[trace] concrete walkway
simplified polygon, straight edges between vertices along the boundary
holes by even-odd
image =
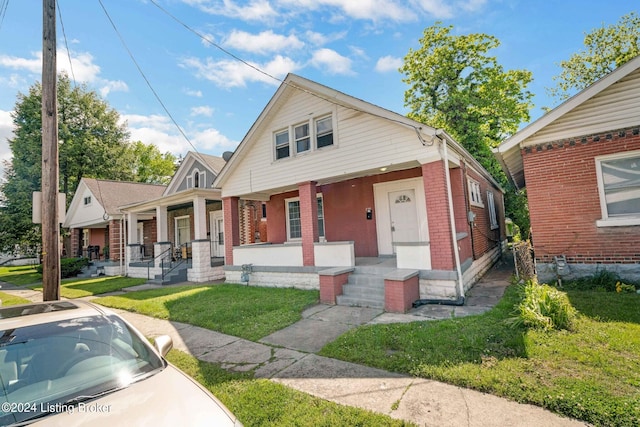
[[[304,392],[342,404],[366,409],[416,423],[421,426],[476,426],[481,427],[532,426],[584,426],[584,423],[559,416],[536,406],[520,404],[491,395],[434,381],[387,372],[382,370],[319,356],[314,353],[346,331],[362,324],[419,321],[465,316],[484,312],[494,306],[499,300],[508,284],[508,278],[511,273],[508,264],[499,264],[468,292],[468,297],[464,306],[431,305],[418,307],[407,314],[384,313],[377,309],[337,306],[317,305],[305,310],[302,320],[257,342],[253,342],[187,324],[156,319],[133,313],[117,311],[147,336],[171,335],[176,349],[186,352],[201,360],[218,364],[229,371],[254,371],[257,378],[267,378]],[[35,301],[41,301],[41,293],[28,290],[12,289],[3,286],[2,291],[22,296]]]

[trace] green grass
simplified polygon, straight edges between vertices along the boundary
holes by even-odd
[[[7,306],[31,303],[31,301],[14,295],[3,292],[0,292],[0,300],[2,304],[0,305],[4,306],[2,307]]]
[[[448,320],[365,326],[350,331],[325,347],[319,354],[384,369],[434,379],[533,404],[597,425],[608,426],[636,426],[640,424],[640,294],[567,291],[570,302],[580,313],[572,331],[536,331],[514,326],[508,319],[514,315],[514,305],[519,302],[518,290],[513,286],[508,288],[502,301],[491,311],[482,315]]]
[[[270,288],[252,287],[230,284],[221,284],[212,286],[192,286],[165,288],[129,293],[124,295],[103,297],[93,301],[103,305],[135,312],[159,318],[183,322],[254,341],[286,327],[301,319],[301,312],[308,306],[317,302],[319,297],[318,292],[286,288]]]
[[[36,271],[36,266],[16,266],[14,267],[0,267],[0,281],[6,282],[18,286],[22,286],[42,282],[42,275]]]
[[[60,292],[61,297],[72,299],[118,291],[124,288],[140,285],[146,283],[146,279],[124,277],[120,276],[99,276],[101,277],[63,279],[61,283]],[[42,291],[42,286],[34,286],[32,289]]]
[[[265,379],[253,379],[252,373],[230,373],[213,364],[197,360],[193,357],[173,349],[168,355],[168,360],[202,384],[224,403],[239,419],[246,426],[373,426],[405,426],[410,424],[401,420],[396,420],[384,415],[378,414],[366,410],[341,405],[321,399]]]

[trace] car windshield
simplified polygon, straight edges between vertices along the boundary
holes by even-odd
[[[60,411],[79,402],[122,388],[163,368],[165,364],[138,335],[115,315],[85,317],[0,331],[0,392],[2,399],[0,406],[0,425],[10,424]]]

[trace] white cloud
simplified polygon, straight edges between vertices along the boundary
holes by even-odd
[[[194,151],[194,145],[196,150],[220,156],[224,151],[233,150],[239,142],[231,140],[215,129],[209,128],[196,130],[186,129],[184,133],[188,136],[189,141],[178,131],[172,121],[167,117],[159,115],[122,115],[121,120],[127,122],[132,141],[139,140],[146,144],[155,144],[161,152],[170,152],[175,155],[183,155],[188,151]]]
[[[294,35],[287,36],[276,34],[270,30],[255,34],[237,30],[232,32],[224,42],[225,45],[239,50],[255,53],[260,53],[264,54],[272,52],[276,52],[284,50],[299,49],[304,46],[304,42]]]
[[[24,70],[33,73],[42,73],[42,52],[32,52],[33,58],[23,58],[5,55],[0,55],[0,67],[8,68],[18,70]]]
[[[11,116],[12,111],[6,111],[0,110],[0,179],[4,179],[4,161],[10,159],[12,156],[12,154],[7,140],[14,137],[13,130],[13,120]]]
[[[403,62],[401,58],[394,57],[390,56],[385,56],[380,58],[379,58],[376,64],[375,69],[377,71],[383,73],[392,71],[396,71],[402,66]]]
[[[99,90],[102,97],[106,97],[109,93],[113,91],[128,92],[129,88],[127,84],[120,80],[116,81],[110,80],[103,80],[103,85]]]
[[[205,62],[198,58],[188,58],[181,63],[181,66],[190,69],[199,77],[210,81],[222,88],[245,87],[247,82],[253,82],[258,81],[273,85],[277,85],[281,82],[274,80],[271,76],[281,80],[288,73],[294,71],[300,67],[296,62],[289,58],[278,55],[269,62],[264,64],[252,63],[249,64],[265,72],[262,73],[241,62],[233,60],[228,60],[214,61],[209,57]]]
[[[351,60],[331,49],[324,48],[315,51],[310,62],[313,66],[330,74],[350,75],[354,74],[351,68]]]
[[[231,0],[225,0],[222,2],[214,0],[182,0],[187,4],[196,7],[202,11],[210,14],[219,15],[250,21],[266,22],[278,17],[278,12],[274,10],[268,0],[255,0],[251,1],[246,5],[239,5],[235,2]]]
[[[198,98],[202,98],[203,96],[203,94],[201,90],[184,89],[183,91],[186,95],[191,96]]]
[[[214,110],[212,107],[208,106],[198,106],[196,107],[192,107],[191,110],[191,115],[194,116],[200,116],[211,117],[213,114]]]
[[[91,83],[96,82],[101,71],[100,67],[93,62],[94,58],[90,53],[84,52],[75,52],[71,51],[71,64],[69,61],[69,54],[66,49],[59,49],[57,56],[57,66],[58,72],[62,71],[71,77],[73,76],[77,81]]]

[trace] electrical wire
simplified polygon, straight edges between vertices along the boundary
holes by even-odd
[[[58,0],[56,0],[57,9],[63,35],[63,37],[66,49],[69,62],[70,69],[74,86],[77,86],[77,84],[74,73],[73,68],[70,51],[64,25],[62,18],[62,14],[60,6]]]
[[[193,28],[181,20],[157,3],[156,0],[148,0],[156,7],[188,31],[194,34],[202,40],[219,50],[233,59],[265,76],[275,81],[335,105],[361,113],[367,114],[379,118],[400,124],[414,129],[420,142],[425,146],[429,146],[433,145],[433,140],[429,141],[425,141],[420,134],[422,127],[413,125],[400,120],[394,119],[367,111],[362,110],[352,106],[343,104],[314,92],[290,83],[269,73],[257,66],[252,64],[216,43],[208,37]]]
[[[0,28],[2,27],[8,6],[9,0],[2,0],[2,2],[0,4]]]

